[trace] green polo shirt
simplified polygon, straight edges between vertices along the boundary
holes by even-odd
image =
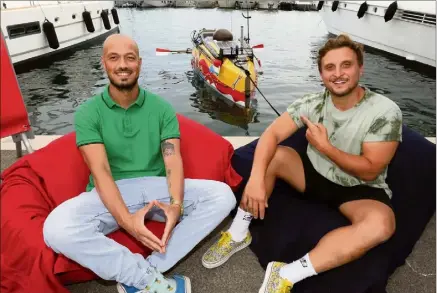
[[[102,93],[94,96],[79,106],[75,113],[74,122],[76,137],[76,143],[78,147],[89,144],[98,143],[104,144],[113,178],[115,180],[148,176],[166,176],[165,167],[161,151],[161,141],[172,138],[180,138],[179,126],[175,111],[169,103],[159,96],[140,88],[139,94],[135,102],[128,109],[124,109],[112,100],[109,94],[108,85]],[[90,192],[95,186],[91,174],[86,190]]]

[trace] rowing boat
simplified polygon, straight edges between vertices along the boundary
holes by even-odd
[[[241,25],[241,36],[240,40],[236,41],[232,33],[225,29],[202,29],[198,31],[192,31],[191,40],[193,47],[185,50],[172,50],[157,48],[156,55],[163,55],[175,53],[187,53],[192,55],[191,64],[193,71],[206,82],[206,84],[223,97],[231,101],[240,107],[249,108],[252,106],[258,81],[258,76],[261,66],[261,62],[254,54],[254,50],[263,49],[263,44],[251,47],[249,43],[249,37],[244,37],[244,27]]]
[[[225,29],[214,30],[208,29],[203,29],[198,32],[194,31],[192,37],[193,48],[191,64],[194,72],[204,79],[211,87],[225,97],[234,102],[238,105],[246,108],[250,107],[251,100],[254,99],[256,87],[258,80],[258,74],[256,66],[254,62],[255,56],[252,49],[242,35],[240,42],[234,41],[232,33]]]

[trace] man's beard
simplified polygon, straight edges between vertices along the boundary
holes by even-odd
[[[334,86],[329,89],[331,93],[335,95],[337,97],[343,97],[348,95],[354,90],[358,87],[359,83],[358,80],[357,82],[350,87],[349,87],[343,92],[336,92],[334,88]]]
[[[133,90],[137,83],[138,79],[138,77],[131,82],[129,83],[118,83],[113,80],[109,75],[108,77],[109,79],[111,84],[118,90],[124,92],[129,92]]]

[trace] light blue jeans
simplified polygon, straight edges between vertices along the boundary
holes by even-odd
[[[184,214],[181,220],[175,227],[168,243],[165,255],[154,251],[146,260],[142,255],[133,253],[124,246],[105,236],[119,229],[117,222],[104,205],[95,189],[81,194],[61,204],[51,212],[44,223],[43,232],[45,243],[57,253],[62,254],[94,272],[104,280],[114,280],[127,285],[143,289],[149,281],[153,266],[160,272],[164,272],[171,268],[197,245],[204,238],[218,226],[236,205],[236,199],[230,187],[222,182],[207,180],[185,179]],[[169,193],[165,177],[144,177],[132,179],[123,179],[116,182],[125,203],[132,214],[154,200],[169,203]],[[165,217],[161,210],[156,209],[145,216],[150,219],[165,222]]]

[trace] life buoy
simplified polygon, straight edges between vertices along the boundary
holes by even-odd
[[[84,11],[82,14],[83,19],[87,29],[87,31],[91,33],[95,31],[95,30],[91,16],[90,12],[88,11]]]
[[[111,11],[112,16],[114,21],[114,23],[118,25],[120,23],[117,10],[114,8],[112,8]]]
[[[336,11],[338,7],[339,1],[334,1],[332,5],[332,11],[335,12]]]
[[[319,1],[318,4],[317,9],[318,11],[321,10],[324,4],[324,1]]]
[[[54,25],[48,20],[46,18],[43,24],[43,31],[46,37],[49,44],[50,48],[55,49],[59,48],[59,43]]]
[[[363,17],[365,13],[368,9],[368,5],[367,5],[366,1],[363,3],[362,3],[358,11],[357,16],[359,19]]]
[[[110,28],[111,30],[111,25],[109,19],[108,14],[104,9],[101,13],[101,17],[103,21],[105,29],[109,30]]]
[[[385,22],[387,22],[391,20],[395,14],[398,7],[397,5],[397,1],[394,1],[394,2],[390,4],[386,11],[385,15],[384,16]]]

